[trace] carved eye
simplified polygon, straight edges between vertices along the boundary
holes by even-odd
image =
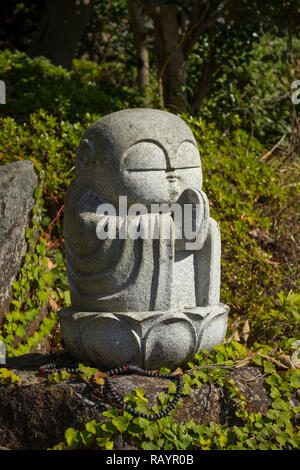
[[[186,142],[182,142],[178,148],[174,164],[175,168],[200,168],[201,164],[199,152],[196,146],[192,143],[188,141],[184,141]]]
[[[132,171],[166,170],[166,161],[164,153],[162,149],[157,145],[151,142],[138,142],[131,147],[127,152],[124,158],[123,163],[123,170]]]

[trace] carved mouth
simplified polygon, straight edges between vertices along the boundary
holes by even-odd
[[[166,177],[169,182],[175,182],[179,179],[178,178],[176,175],[172,174],[168,175]]]

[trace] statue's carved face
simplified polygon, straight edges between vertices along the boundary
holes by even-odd
[[[195,139],[190,129],[181,119],[174,115],[166,112],[149,109],[132,109],[111,114],[99,120],[88,129],[85,140],[89,148],[88,169],[94,190],[105,199],[111,203],[116,204],[120,195],[127,196],[129,204],[142,203],[148,206],[153,203],[162,203],[173,204],[186,188],[201,189],[202,183],[202,174],[200,156]]]
[[[156,141],[144,140],[135,143],[126,151],[121,163],[121,171],[122,179],[136,199],[147,204],[154,202],[173,204],[178,198],[181,193],[187,188],[191,188],[198,189],[201,184],[201,166],[199,152],[194,142],[187,140],[182,141],[178,146],[171,145],[165,146],[160,142]]]

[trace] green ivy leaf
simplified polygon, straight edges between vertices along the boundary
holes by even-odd
[[[117,433],[118,430],[116,426],[111,422],[107,422],[103,424],[102,423],[101,429],[102,427],[102,430],[108,433],[113,434]]]
[[[18,325],[18,326],[15,333],[17,337],[18,336],[21,337],[25,336],[25,330],[24,326],[20,325]]]
[[[191,392],[191,387],[189,383],[184,383],[182,390],[182,395],[184,395],[189,396]]]
[[[144,397],[145,393],[145,390],[143,389],[137,388],[134,392],[135,396],[139,399],[145,401],[146,403],[148,402],[147,398]]]
[[[295,435],[291,437],[288,439],[288,443],[289,441],[295,449],[300,449],[300,436],[297,436]]]
[[[108,418],[114,418],[118,417],[118,413],[116,409],[112,409],[105,411],[101,414],[104,414],[102,415]]]
[[[143,399],[140,399],[136,400],[136,405],[135,407],[136,411],[147,414],[149,412],[148,407],[148,403],[147,399],[146,402],[143,396]]]
[[[160,392],[158,396],[158,399],[162,406],[164,406],[168,404],[169,400],[169,395],[164,392]]]
[[[134,437],[141,438],[143,433],[144,427],[145,429],[145,425],[142,421],[142,425],[141,422],[138,420],[142,420],[142,418],[137,418],[132,422],[130,423],[127,430],[129,434],[133,436]],[[143,421],[145,421],[144,419]]]
[[[129,423],[127,419],[126,419],[122,416],[118,416],[118,417],[113,419],[112,421],[113,425],[117,428],[118,431],[122,433],[123,432],[127,430]]]
[[[97,438],[96,441],[98,446],[101,447],[105,447],[106,450],[112,450],[115,443],[108,438]]]
[[[243,345],[240,343],[235,341],[231,341],[231,343],[236,350],[239,354],[239,358],[241,359],[247,357],[247,348]]]
[[[291,374],[290,381],[291,386],[295,388],[300,388],[300,370],[296,370],[298,371],[295,371]]]
[[[90,447],[94,442],[94,435],[85,430],[84,430],[80,432],[80,436],[84,445],[87,447]]]
[[[100,423],[95,420],[94,420],[87,423],[86,423],[85,427],[88,432],[96,435],[100,433],[101,425]]]
[[[276,369],[275,370],[275,365],[270,362],[266,361],[265,360],[263,364],[264,368],[264,373],[267,374],[272,374],[274,373]]]
[[[68,428],[65,433],[65,437],[67,444],[70,449],[74,449],[79,446],[78,445],[80,441],[80,435],[79,431],[78,431],[71,427],[72,428]]]
[[[153,442],[151,441],[149,442],[143,442],[141,445],[142,449],[145,450],[157,450],[161,449],[161,447]]]
[[[167,367],[163,367],[160,369],[160,373],[163,374],[169,374],[171,373],[170,369],[167,368]]]
[[[272,406],[273,408],[279,410],[289,410],[290,406],[288,401],[286,401],[279,397],[278,397],[273,401]]]
[[[150,422],[152,421],[148,422],[148,426],[146,428],[145,426],[144,433],[145,437],[152,441],[157,438],[158,438],[159,434],[159,428],[156,422]]]
[[[274,374],[269,376],[266,378],[266,383],[267,383],[272,386],[279,386],[281,379],[278,374]]]
[[[170,382],[168,388],[168,393],[171,394],[175,394],[177,389],[177,387],[175,383],[174,382]]]
[[[285,446],[285,445],[288,441],[289,439],[289,435],[285,432],[284,431],[280,432],[276,437],[276,439],[280,444],[281,446]]]

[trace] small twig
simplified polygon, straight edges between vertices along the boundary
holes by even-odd
[[[288,369],[288,367],[275,359],[267,355],[266,355],[259,353],[258,354],[258,355],[266,359],[270,362],[277,366],[279,368],[284,369]]]
[[[66,173],[68,174],[72,172],[75,168],[75,166],[74,166]]]
[[[265,377],[265,374],[258,374],[257,376],[249,379],[246,379],[242,378],[242,381],[247,382],[255,381],[261,378]]]
[[[243,360],[235,366],[235,369],[242,367],[250,362],[253,358],[253,356],[249,356],[251,357],[248,357]]]
[[[274,145],[272,149],[262,156],[263,159],[267,160],[270,155],[275,151],[278,146],[279,146],[286,136],[286,134],[284,134],[278,142]]]
[[[291,358],[287,355],[282,354],[280,357],[280,359],[284,364],[285,365],[290,368],[295,369],[296,369],[296,368],[295,364],[291,361]]]
[[[52,228],[55,223],[59,218],[64,209],[64,205],[62,205],[55,217],[49,225],[46,230],[45,233],[50,233],[52,229]]]
[[[223,369],[227,369],[232,370],[241,367],[255,357],[256,356],[252,356],[246,358],[241,361],[234,362],[230,363],[210,364],[209,364],[202,366],[197,366],[184,372],[187,374],[189,374],[196,370],[207,369],[216,368]]]

